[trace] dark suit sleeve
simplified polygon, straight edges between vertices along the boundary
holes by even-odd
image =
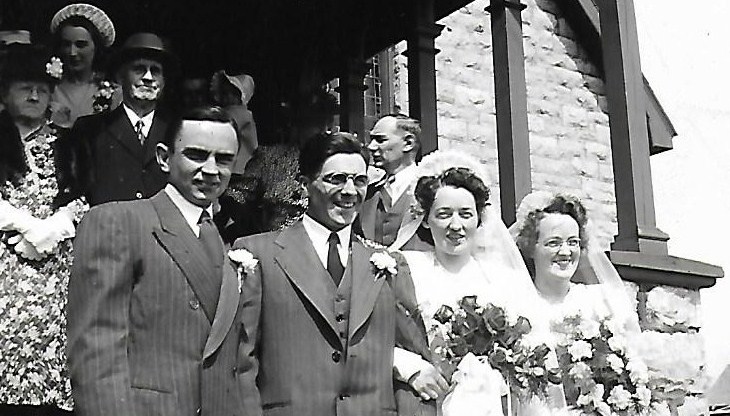
[[[76,192],[86,196],[88,201],[96,175],[93,164],[94,157],[93,150],[93,137],[94,131],[100,129],[100,115],[80,117],[71,129],[64,136],[65,158],[73,164],[68,166],[69,169],[70,179],[73,183]]]
[[[129,218],[119,206],[112,205],[93,209],[86,215],[79,226],[74,248],[74,261],[69,287],[68,316],[68,359],[77,416],[121,416],[133,415],[127,352],[130,298],[134,279],[134,262],[129,237],[130,229]]]
[[[256,383],[259,365],[257,356],[258,350],[262,287],[261,264],[256,267],[254,274],[244,276],[242,291],[242,332],[239,347],[238,368],[240,372],[239,378],[247,415],[261,415],[261,404],[260,395]],[[233,244],[233,249],[249,249],[244,246],[243,239],[239,239]]]

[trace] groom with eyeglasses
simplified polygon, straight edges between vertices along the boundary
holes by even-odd
[[[377,416],[396,413],[393,388],[393,350],[395,343],[395,300],[403,285],[411,281],[407,265],[370,245],[352,233],[352,225],[367,191],[368,151],[355,137],[347,133],[330,133],[312,137],[300,152],[300,179],[308,194],[309,206],[303,219],[282,231],[257,235],[237,240],[233,247],[249,250],[258,261],[254,275],[246,277],[260,286],[260,331],[255,351],[258,362],[258,385],[264,415],[291,416],[307,415],[328,416]]]

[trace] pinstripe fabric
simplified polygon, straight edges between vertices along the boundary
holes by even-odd
[[[268,233],[239,239],[233,246],[249,249],[260,262],[257,272],[262,285],[260,335],[257,347],[259,366],[258,382],[264,414],[268,416],[330,415],[347,416],[395,415],[392,363],[395,332],[395,302],[391,286],[382,279],[375,279],[369,260],[373,250],[364,246],[358,239],[353,239],[350,260],[346,267],[343,284],[350,278],[352,286],[349,312],[338,317],[336,313],[337,289],[319,259],[300,221],[279,233]],[[394,281],[410,276],[404,262]],[[338,332],[343,319],[347,320],[348,333],[342,338]]]
[[[225,261],[223,288],[215,318],[211,324],[195,291],[195,282],[206,278],[215,271],[204,257],[202,248],[180,213],[164,193],[160,192],[149,200],[105,204],[91,210],[80,224],[74,248],[75,257],[69,290],[68,327],[69,334],[68,357],[77,416],[151,415],[194,416],[201,408],[201,415],[255,415],[260,413],[254,379],[256,371],[255,362],[250,359],[258,316],[258,284],[250,279],[243,296],[229,289],[238,285],[233,267]],[[207,342],[209,358],[203,359]]]

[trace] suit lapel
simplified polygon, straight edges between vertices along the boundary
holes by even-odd
[[[412,185],[406,189],[403,195],[399,198],[394,209],[399,209],[403,214],[401,217],[401,222],[394,241],[388,248],[389,251],[393,251],[400,250],[415,234],[422,221],[414,221],[412,212],[410,210],[410,205],[416,202],[414,197],[412,197]],[[402,207],[399,205],[405,205]]]
[[[107,130],[109,134],[131,153],[140,158],[142,154],[142,147],[135,133],[134,128],[126,115],[123,105],[120,105],[114,112]]]
[[[238,276],[236,271],[230,261],[224,261],[223,268],[223,275],[220,293],[215,317],[212,323],[211,330],[205,344],[203,358],[206,359],[214,353],[222,343],[232,324],[236,315],[240,298],[240,292],[238,286]]]
[[[143,164],[147,164],[155,160],[156,156],[156,144],[161,141],[167,128],[167,122],[158,109],[154,114],[153,121],[148,136],[145,141],[143,148]]]
[[[161,244],[180,268],[199,300],[209,320],[212,321],[215,314],[215,306],[219,292],[215,288],[210,274],[220,269],[213,268],[197,238],[178,209],[164,192],[160,192],[150,199],[160,219],[161,228],[155,228],[153,232]]]
[[[275,243],[280,247],[274,254],[274,258],[283,270],[287,277],[316,309],[329,325],[335,335],[337,333],[332,304],[336,289],[334,283],[319,259],[313,246],[301,222],[299,222],[281,232]]]
[[[369,250],[355,237],[352,242],[352,250],[351,256],[353,284],[351,296],[351,314],[349,330],[350,339],[355,334],[360,327],[365,323],[372,312],[382,286],[386,279],[385,277],[376,278],[372,270],[372,266],[370,263],[371,250]]]
[[[361,214],[358,216],[360,220],[360,225],[364,236],[372,239],[375,233],[376,212],[378,203],[380,200],[380,193],[376,191],[371,198],[365,200],[360,210]]]

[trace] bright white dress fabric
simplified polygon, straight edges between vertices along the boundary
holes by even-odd
[[[501,294],[505,293],[505,288],[498,285],[488,279],[486,273],[476,260],[472,259],[458,274],[450,273],[437,262],[433,252],[414,252],[408,251],[403,253],[408,263],[414,283],[416,296],[429,336],[429,343],[433,338],[432,331],[428,331],[434,321],[433,316],[442,305],[454,306],[463,296],[476,295],[478,303],[483,304],[490,302],[503,306]],[[441,404],[440,413],[445,416],[502,416],[501,396],[506,393],[506,387],[501,374],[487,363],[472,356],[467,356],[462,361],[452,380],[456,382],[452,391],[446,396]]]

